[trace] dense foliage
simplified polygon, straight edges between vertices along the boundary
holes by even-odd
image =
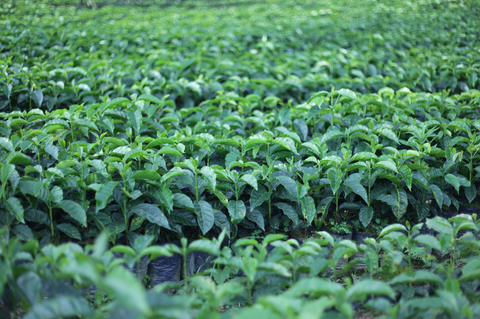
[[[155,317],[211,316],[214,309],[227,304],[255,306],[241,310],[239,316],[308,317],[313,311],[352,318],[354,302],[369,300],[365,305],[391,318],[479,316],[478,221],[474,213],[480,199],[480,81],[479,9],[473,1],[438,2],[312,1],[274,3],[183,1],[179,6],[144,1],[141,6],[111,5],[113,1],[84,2],[81,7],[65,0],[8,2],[0,6],[0,218],[2,247],[0,287],[11,311],[20,299],[27,318],[69,316]],[[143,255],[156,256],[183,255],[184,284],[160,285],[147,292],[121,264],[135,268]],[[212,254],[213,269],[207,271],[210,277],[188,275],[187,253],[198,250]],[[93,309],[76,289],[92,285],[100,287]],[[260,243],[251,237],[239,239],[230,247],[221,247],[221,239],[189,241],[201,236],[234,240],[249,234],[266,238]],[[351,231],[372,235],[364,242],[351,240]],[[310,237],[303,244],[273,233]],[[168,287],[178,288],[181,294],[173,297],[161,292]],[[182,238],[181,245],[151,246]],[[70,312],[54,313],[60,303]],[[350,233],[347,240],[333,233]],[[111,257],[113,253],[123,253],[123,259]]]

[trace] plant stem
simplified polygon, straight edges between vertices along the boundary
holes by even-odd
[[[50,225],[52,237],[54,236],[53,219],[53,217],[52,208],[50,204],[48,204],[49,213],[50,219]]]
[[[127,202],[126,194],[123,194],[124,206],[123,204],[124,217],[126,229],[125,228],[126,238],[126,242],[127,246],[129,245],[128,234],[128,225]]]

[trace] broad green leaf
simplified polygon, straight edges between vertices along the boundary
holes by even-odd
[[[296,182],[289,177],[285,176],[277,176],[276,178],[285,188],[292,196],[292,197],[296,199],[298,197],[297,186]]]
[[[244,174],[240,179],[240,181],[242,181],[248,184],[253,188],[256,190],[258,189],[258,185],[256,177],[250,174]]]
[[[231,218],[232,223],[237,224],[239,223],[245,218],[246,214],[246,209],[245,205],[243,201],[239,200],[240,201],[230,201],[228,207],[228,211]]]
[[[305,196],[300,200],[302,212],[302,214],[308,225],[310,225],[315,217],[316,213],[316,209],[315,204],[313,198],[309,196]]]
[[[470,186],[465,188],[465,196],[469,202],[470,204],[474,200],[477,194],[477,190],[474,184],[472,183]]]
[[[412,173],[411,169],[407,166],[406,167],[405,165],[400,167],[399,172],[406,184],[409,189],[410,190],[411,190],[413,178],[412,177]]]
[[[28,156],[22,153],[18,152],[12,152],[7,158],[7,163],[21,165],[32,165],[32,159]]]
[[[350,189],[356,194],[360,196],[367,204],[368,205],[369,204],[368,200],[368,196],[365,187],[358,182],[354,181],[347,181],[347,179],[344,183],[344,185]]]
[[[142,124],[142,112],[138,109],[133,112],[131,111],[127,113],[128,121],[135,131],[135,133],[137,136],[140,131],[140,127]]]
[[[41,288],[41,281],[40,277],[36,273],[32,271],[27,271],[29,272],[23,273],[19,278],[18,276],[17,282],[18,286],[23,294],[26,298],[31,306],[35,306],[39,302],[40,298]]]
[[[247,219],[255,223],[258,227],[264,231],[265,231],[264,218],[260,211],[257,209],[256,209],[252,211],[251,210],[247,210],[247,214],[246,215]]]
[[[158,154],[163,154],[179,156],[181,157],[182,155],[182,153],[176,149],[166,146],[168,147],[164,147],[158,151]]]
[[[381,161],[377,163],[372,167],[375,168],[383,168],[392,171],[396,173],[398,173],[397,168],[394,162],[388,161]]]
[[[398,224],[394,224],[386,227],[380,232],[379,237],[379,238],[384,236],[388,234],[389,233],[396,231],[407,231],[407,230],[404,225]]]
[[[161,175],[154,171],[150,170],[141,170],[135,172],[132,177],[136,179],[144,179],[155,180],[159,180],[163,177]]]
[[[376,295],[383,295],[387,296],[392,299],[396,298],[393,290],[390,286],[385,283],[379,281],[366,279],[357,283],[348,289],[346,293],[346,297],[350,302],[359,301],[365,301],[367,296]]]
[[[25,223],[24,218],[24,210],[22,205],[18,199],[14,197],[9,197],[5,203],[5,204],[7,211],[14,215],[16,219],[22,223]]]
[[[152,103],[161,104],[162,104],[162,100],[161,100],[156,97],[152,95],[147,94],[143,94],[138,97],[138,100],[142,100],[147,101]]]
[[[429,246],[430,247],[439,251],[441,251],[442,250],[439,242],[438,239],[431,235],[419,235],[415,237],[415,241],[418,243]]]
[[[56,168],[67,168],[78,165],[79,163],[75,160],[63,160],[65,161],[60,161],[56,166]]]
[[[8,180],[15,170],[15,165],[11,164],[4,164],[1,168],[0,172],[1,176],[1,181],[3,185],[6,185]]]
[[[21,224],[17,225],[12,229],[12,230],[16,237],[24,241],[29,241],[34,239],[33,233],[31,229],[27,225]]]
[[[22,317],[24,319],[47,319],[70,318],[76,317],[91,318],[94,316],[89,304],[85,298],[81,297],[67,296],[58,295],[54,297],[37,304]]]
[[[164,187],[159,190],[157,190],[157,194],[161,202],[167,210],[167,212],[168,212],[172,211],[173,207],[174,196],[170,189],[166,187]]]
[[[441,190],[437,185],[433,184],[430,185],[431,189],[431,190],[436,200],[438,205],[439,205],[440,209],[442,209],[443,203],[443,194]]]
[[[310,297],[315,298],[325,295],[328,296],[337,296],[341,294],[344,290],[343,286],[338,283],[329,281],[315,277],[313,278],[304,278],[300,280],[292,287],[286,291],[283,295],[284,296],[292,299],[296,298],[300,298],[308,294]]]
[[[150,307],[147,300],[148,300],[146,291],[142,286],[139,280],[136,279],[133,274],[123,267],[121,266],[115,266],[112,271],[108,272],[104,280],[103,285],[107,291],[115,300],[119,304],[128,309],[136,310],[145,314],[151,312]]]
[[[266,190],[264,186],[260,185],[258,185],[258,190],[253,190],[251,194],[250,201],[250,208],[252,211],[257,207],[261,205],[262,205],[262,203],[270,198],[271,194],[271,193]]]
[[[119,182],[110,181],[105,184],[103,184],[95,195],[96,203],[96,211],[97,213],[101,210],[105,208],[109,198],[112,194],[114,189],[118,183]]]
[[[85,227],[87,226],[86,223],[86,214],[83,208],[77,203],[73,201],[69,200],[62,200],[58,205],[66,212],[76,221]]]
[[[14,148],[13,145],[10,140],[4,137],[0,137],[0,146],[4,148],[8,151],[10,152],[14,152]]]
[[[374,210],[373,207],[369,206],[370,207],[363,206],[360,210],[359,214],[359,218],[364,227],[367,227],[370,223],[373,217]]]
[[[335,241],[334,239],[328,232],[324,231],[318,231],[320,232],[316,232],[328,241],[332,246],[333,248],[335,245]]]
[[[210,186],[215,190],[216,186],[216,175],[213,169],[207,166],[205,166],[201,168],[200,172],[205,178]]]
[[[211,206],[208,202],[202,200],[200,201],[195,201],[194,203],[194,207],[195,213],[197,216],[197,220],[198,224],[204,235],[213,227],[214,223],[214,214],[213,210]]]
[[[305,141],[307,139],[308,135],[308,127],[305,121],[302,119],[296,118],[293,122],[294,127],[296,128],[297,132],[300,137],[302,141]]]
[[[201,251],[209,253],[217,256],[220,255],[219,245],[211,241],[203,239],[193,241],[191,244],[188,245],[188,250],[191,251]]]
[[[348,89],[341,89],[337,91],[334,92],[348,98],[356,100],[357,99],[357,95],[352,91]]]
[[[459,194],[460,182],[457,177],[457,176],[451,174],[447,174],[446,176],[445,174],[445,181],[453,186],[457,192]]]
[[[329,181],[330,181],[330,185],[333,193],[336,194],[340,187],[342,182],[342,179],[343,175],[341,169],[334,168],[330,168],[327,172],[327,176]]]
[[[417,270],[412,273],[404,273],[399,275],[392,279],[389,283],[390,285],[403,284],[407,285],[416,284],[425,284],[425,283],[438,285],[439,286],[444,286],[444,280],[437,275],[432,272],[424,270]]]
[[[299,221],[298,218],[298,216],[295,210],[291,205],[281,202],[279,203],[275,203],[274,205],[283,211],[284,214],[292,220],[294,225],[297,225]]]
[[[191,209],[193,212],[194,208],[194,205],[191,199],[187,195],[180,193],[175,193],[174,196],[174,205],[177,207]]]
[[[144,151],[139,149],[133,149],[129,151],[124,155],[123,161],[127,162],[126,161],[129,159],[133,158],[137,158],[137,157],[146,155],[148,154]]]
[[[81,236],[80,233],[77,228],[70,224],[66,223],[62,223],[62,224],[57,225],[57,228],[64,233],[70,237],[76,239],[81,240]]]
[[[295,143],[291,138],[287,137],[279,137],[273,140],[273,144],[277,144],[281,146],[298,155],[298,153],[295,146]]]
[[[54,186],[51,190],[52,199],[51,197],[52,202],[56,203],[60,202],[63,198],[63,190],[58,186]]]
[[[441,217],[437,216],[431,219],[427,219],[426,223],[427,227],[431,228],[440,233],[443,234],[453,235],[453,228],[451,224],[445,219]]]
[[[163,212],[155,205],[146,203],[142,203],[135,206],[131,209],[132,212],[141,217],[145,217],[145,218],[152,223],[165,228],[170,229],[170,224],[169,226],[168,220]]]

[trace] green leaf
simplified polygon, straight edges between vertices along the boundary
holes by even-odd
[[[330,168],[327,172],[327,176],[329,181],[330,181],[330,185],[333,193],[336,194],[340,187],[342,182],[343,175],[341,169],[334,168]]]
[[[309,196],[305,196],[300,200],[303,218],[307,221],[307,225],[310,225],[315,217],[316,213],[316,209],[315,204],[313,198]]]
[[[339,296],[344,290],[343,286],[338,283],[329,281],[315,277],[313,278],[304,278],[300,280],[292,287],[282,294],[284,296],[290,298],[288,299],[300,298],[308,294],[312,298],[317,298],[324,295],[328,296],[330,295],[335,296]]]
[[[250,210],[248,210],[246,215],[247,219],[255,223],[258,227],[264,231],[265,231],[264,218],[260,211],[256,209],[252,211]]]
[[[296,128],[297,132],[300,137],[302,141],[305,141],[307,139],[308,135],[308,127],[305,121],[302,119],[296,118],[293,122],[294,127]]]
[[[359,218],[364,227],[367,227],[370,223],[373,217],[374,211],[373,207],[369,206],[370,207],[363,206],[360,210],[359,214]]]
[[[391,285],[403,284],[407,285],[416,284],[423,284],[427,283],[431,284],[435,284],[439,286],[444,286],[444,280],[437,275],[432,272],[424,270],[418,270],[411,273],[404,273],[399,275],[392,279],[389,283]]]
[[[166,187],[164,187],[160,189],[162,190],[157,190],[157,194],[161,202],[167,210],[167,212],[168,212],[172,211],[173,207],[174,196],[170,189]]]
[[[150,170],[141,170],[135,172],[132,177],[136,179],[144,179],[155,180],[159,180],[163,177],[161,175],[154,171]]]
[[[197,216],[197,221],[201,230],[204,235],[213,227],[214,223],[214,214],[213,210],[211,206],[208,202],[202,200],[200,201],[195,201],[194,203],[194,207],[195,213]]]
[[[354,181],[350,181],[346,180],[344,183],[344,185],[348,187],[350,189],[356,194],[360,196],[367,204],[368,205],[369,204],[368,200],[368,196],[365,187],[358,182]]]
[[[38,89],[32,92],[31,93],[31,97],[37,106],[40,108],[43,102],[43,94],[42,90]]]
[[[163,154],[179,156],[181,157],[182,155],[182,153],[176,149],[175,149],[171,147],[164,147],[158,151],[158,154]]]
[[[200,172],[205,178],[214,191],[216,187],[216,175],[213,169],[207,166],[204,166],[200,171]]]
[[[441,190],[437,185],[433,184],[430,185],[431,189],[431,190],[436,200],[438,205],[439,205],[441,211],[443,204],[443,194]]]
[[[25,223],[24,218],[24,210],[22,205],[18,199],[14,197],[9,197],[5,203],[8,212],[9,212],[16,217],[16,219],[22,223]]]
[[[146,155],[148,154],[144,151],[139,149],[133,149],[129,151],[124,155],[123,161],[127,162],[126,161],[129,159],[133,158],[137,158],[137,157]]]
[[[62,200],[58,205],[66,212],[76,221],[85,227],[87,226],[86,223],[86,214],[83,208],[77,203],[73,201],[69,200]]]
[[[81,240],[81,236],[79,231],[77,228],[70,224],[66,223],[62,223],[62,224],[57,225],[57,228],[64,233],[70,237],[76,239]]]
[[[142,203],[137,205],[132,208],[132,212],[141,217],[145,218],[152,223],[165,228],[170,229],[169,225],[168,220],[163,212],[155,205],[146,203]]]
[[[231,222],[235,224],[239,223],[245,218],[246,214],[246,209],[245,205],[243,201],[239,200],[240,201],[230,201],[228,207],[228,211],[231,218]]]
[[[137,100],[142,100],[147,101],[152,103],[161,104],[162,104],[162,100],[161,100],[156,97],[152,95],[147,94],[143,94],[139,96]]]
[[[278,203],[273,204],[284,212],[283,213],[293,221],[294,225],[294,226],[298,224],[299,220],[298,221],[298,216],[295,210],[292,206],[282,202]]]
[[[109,198],[112,194],[114,189],[118,183],[119,182],[110,181],[105,184],[102,185],[95,195],[96,203],[96,213],[105,208]]]
[[[345,97],[356,100],[357,99],[357,95],[352,91],[348,89],[341,89],[337,91],[334,92]]]
[[[131,111],[127,113],[128,121],[135,131],[136,135],[138,135],[140,130],[142,119],[142,115],[140,110],[138,109],[134,112]]]
[[[291,138],[287,137],[279,137],[273,140],[273,144],[277,144],[281,146],[298,155],[298,153],[296,149],[294,141]]]
[[[25,225],[19,224],[21,225],[16,225],[12,230],[15,235],[20,239],[24,241],[29,241],[34,239],[33,233],[31,229],[26,225]]]
[[[427,227],[428,227],[442,234],[446,234],[453,235],[453,228],[451,224],[445,219],[441,217],[437,216],[431,219],[427,219],[426,223]]]
[[[191,244],[188,245],[188,251],[201,251],[209,253],[217,256],[220,255],[219,245],[218,244],[208,240],[202,239],[201,239],[193,241]]]
[[[244,174],[240,179],[240,181],[242,181],[248,184],[253,188],[256,190],[258,189],[258,185],[256,177],[250,174]]]
[[[417,235],[414,240],[418,243],[421,244],[426,245],[441,252],[441,250],[442,250],[439,242],[438,239],[431,235]]]
[[[412,177],[412,173],[411,169],[407,166],[406,167],[405,165],[400,167],[399,172],[406,184],[410,191],[411,191],[412,183],[413,179]]]
[[[407,231],[407,230],[404,225],[398,224],[394,224],[386,227],[380,232],[379,237],[379,238],[384,236],[388,234],[389,233],[396,231]]]
[[[367,296],[374,295],[383,295],[387,296],[392,299],[395,299],[395,294],[392,288],[388,285],[384,283],[379,281],[366,279],[359,282],[354,285],[348,289],[346,293],[346,297],[350,302],[359,301],[364,302]]]
[[[292,196],[293,198],[298,199],[297,186],[296,182],[289,177],[285,176],[277,176],[276,178],[285,188]]]
[[[180,193],[175,193],[174,196],[174,205],[177,207],[191,209],[193,212],[194,208],[194,205],[191,199],[187,195]]]
[[[460,182],[456,176],[451,174],[447,174],[446,176],[445,174],[445,181],[453,186],[457,192],[458,194],[459,192]]]
[[[40,298],[41,288],[41,279],[36,273],[32,271],[27,271],[29,272],[23,273],[19,278],[18,276],[17,282],[18,286],[28,301],[31,306],[35,306],[38,302]]]
[[[386,169],[392,171],[396,173],[398,173],[397,168],[394,162],[390,161],[381,161],[377,163],[372,167],[375,168],[381,168]]]
[[[251,192],[250,203],[250,208],[252,211],[257,207],[259,206],[270,197],[272,193],[267,191],[265,187],[261,185],[258,185],[258,190],[254,190]]]
[[[14,152],[14,153],[9,154],[7,163],[21,165],[32,165],[32,159],[28,156],[22,153],[18,152]]]
[[[54,186],[51,190],[52,199],[51,197],[52,202],[56,203],[60,202],[63,198],[63,190],[58,186]]]
[[[146,291],[142,286],[139,280],[136,279],[133,274],[123,267],[121,266],[116,266],[112,271],[108,272],[104,280],[103,285],[105,289],[109,294],[109,296],[113,297],[118,304],[127,309],[137,310],[138,312],[146,314],[151,312],[150,307],[147,300],[148,300]]]
[[[477,190],[474,184],[472,183],[470,186],[465,188],[465,195],[466,197],[470,204],[473,200],[474,200],[477,194]]]
[[[14,152],[14,148],[12,143],[11,142],[11,141],[4,137],[0,137],[0,146],[1,146],[6,149],[10,152]]]
[[[3,185],[6,185],[8,180],[15,170],[15,165],[11,164],[4,164],[1,168],[0,172],[1,176],[1,181]]]
[[[51,319],[81,317],[84,318],[93,318],[93,313],[86,299],[82,297],[78,297],[57,295],[57,296],[37,304],[25,315],[21,318],[26,319]]]

